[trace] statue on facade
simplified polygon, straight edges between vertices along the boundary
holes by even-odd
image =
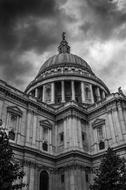
[[[125,96],[120,86],[118,89],[118,93],[121,95]]]

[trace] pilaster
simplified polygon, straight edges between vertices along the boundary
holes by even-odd
[[[108,113],[109,126],[111,133],[112,140],[112,144],[115,144],[116,142],[115,131],[113,130],[115,130],[113,125],[112,116],[112,111],[110,111],[112,110],[108,111]]]
[[[124,135],[126,134],[126,129],[125,122],[123,114],[122,107],[120,103],[117,104],[118,110],[118,117],[120,125],[120,128],[123,136]]]

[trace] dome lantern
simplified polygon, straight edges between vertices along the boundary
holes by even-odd
[[[62,42],[61,40],[60,44],[58,48],[59,54],[64,53],[70,53],[70,45],[69,47],[67,40],[66,42],[65,35],[67,33],[63,32],[62,35]]]

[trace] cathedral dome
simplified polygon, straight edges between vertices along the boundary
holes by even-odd
[[[102,99],[104,99],[107,94],[109,94],[109,90],[102,80],[99,79],[93,72],[91,68],[87,62],[80,57],[76,55],[70,53],[70,48],[65,38],[65,34],[63,32],[62,40],[58,48],[59,54],[53,56],[48,59],[41,67],[37,75],[33,81],[29,84],[25,91],[26,93],[36,97],[40,100],[46,103],[51,104],[58,104],[70,101],[72,100],[81,103],[91,104]]]
[[[56,55],[55,55],[49,58],[41,67],[37,76],[41,75],[43,72],[52,68],[57,68],[59,66],[73,66],[82,68],[87,71],[91,73],[93,73],[90,66],[89,66],[87,62],[80,57],[76,55],[69,53],[61,53]]]

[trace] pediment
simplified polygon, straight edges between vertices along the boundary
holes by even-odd
[[[96,119],[92,124],[92,126],[93,128],[101,126],[105,124],[105,119]]]
[[[13,114],[17,115],[22,116],[23,112],[22,113],[21,109],[16,106],[8,106],[7,108],[7,112],[13,113]]]
[[[52,123],[50,121],[46,120],[40,120],[40,125],[44,127],[51,128],[52,128]]]

